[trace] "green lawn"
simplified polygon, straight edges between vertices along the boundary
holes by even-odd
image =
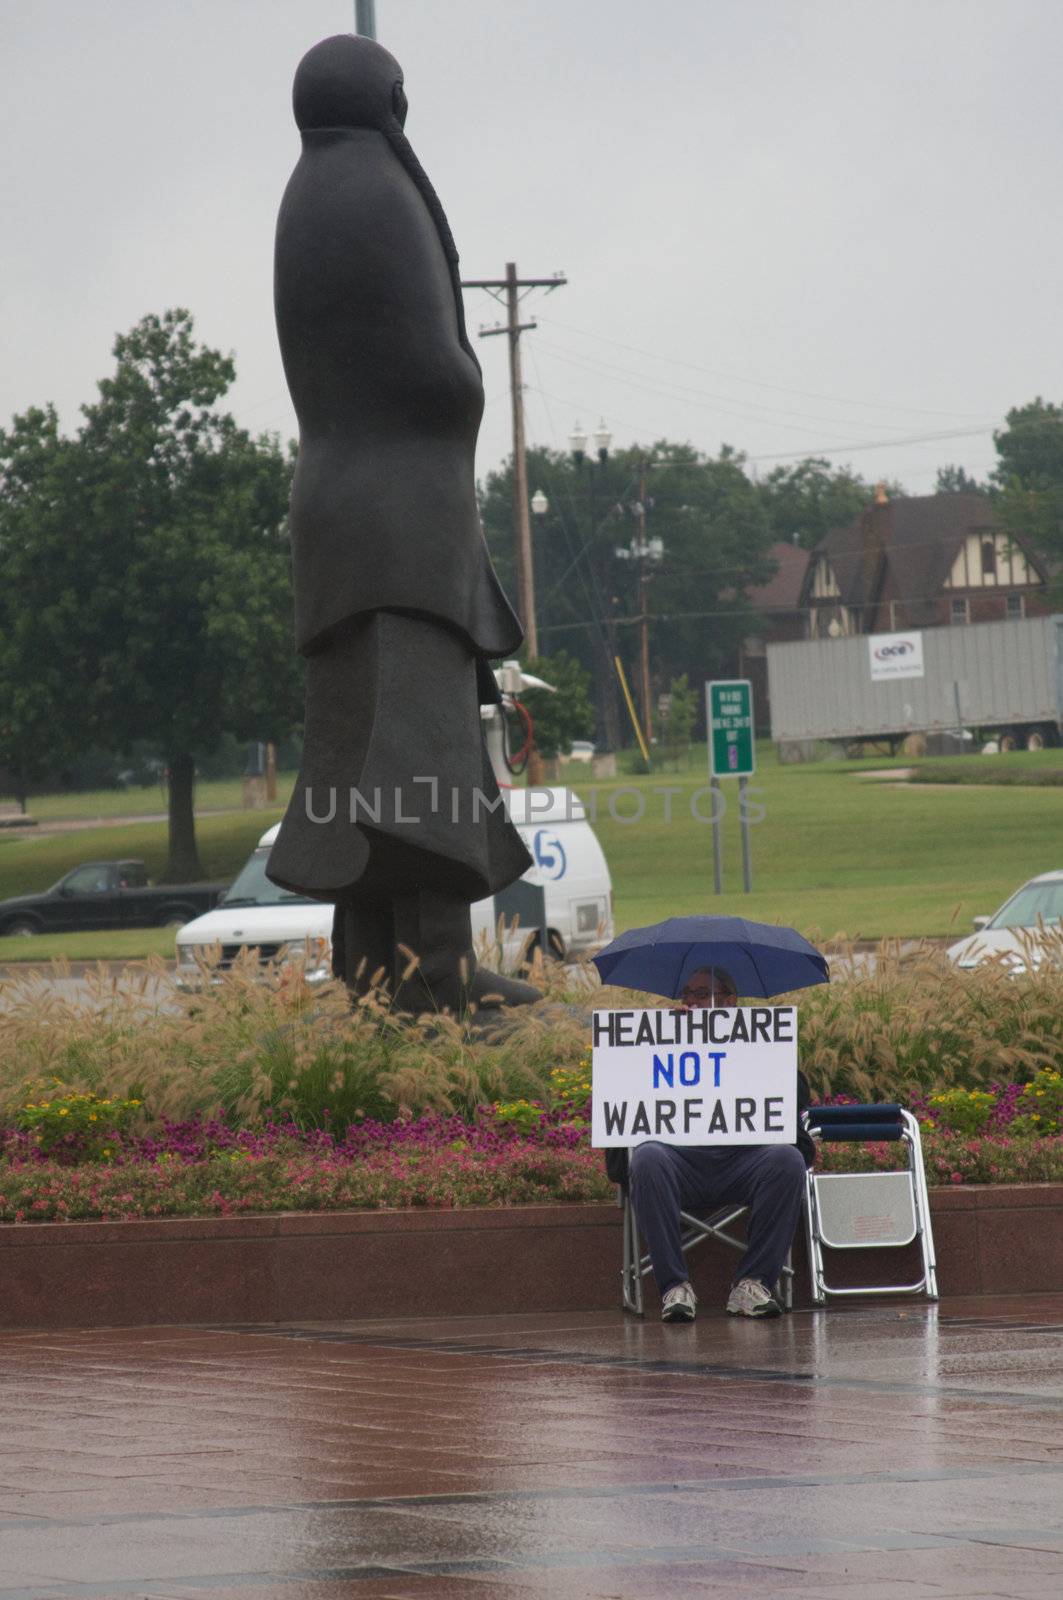
[[[139,822],[52,834],[0,832],[0,899],[46,889],[80,862],[130,857],[145,860],[150,878],[157,878],[166,863],[168,836],[165,822]],[[197,838],[206,880],[230,880],[243,864],[260,835],[283,814],[280,806],[269,809],[200,817],[197,822]]]
[[[598,792],[598,832],[613,872],[618,927],[637,925],[673,914],[721,910],[765,920],[782,920],[827,938],[840,933],[853,937],[966,934],[976,913],[990,912],[1028,876],[1063,865],[1063,798],[1051,788],[930,788],[869,782],[853,774],[886,762],[824,763],[779,767],[769,746],[758,751],[757,800],[767,808],[765,820],[750,828],[754,892],[743,896],[736,781],[723,782],[729,806],[724,819],[724,895],[713,894],[711,827],[692,820],[689,803],[692,792],[707,781],[704,767],[605,784],[577,783],[581,793]],[[645,792],[647,807],[644,821],[626,826],[609,815],[609,795],[617,788],[636,785]],[[673,821],[667,824],[662,789],[668,784],[682,789],[672,800]],[[634,807],[632,795],[615,809]],[[1017,755],[1006,760],[1039,760]],[[708,795],[700,803],[707,815]]]
[[[140,960],[150,955],[159,955],[167,959],[173,959],[175,947],[175,930],[171,928],[149,928],[142,930],[121,930],[0,938],[0,965],[26,961],[37,963],[59,960],[76,961],[105,961]]]
[[[595,782],[586,766],[567,764],[562,776],[590,803],[597,795],[597,830],[612,870],[618,929],[675,914],[717,910],[790,923],[825,938],[842,933],[854,938],[968,933],[973,915],[993,911],[1026,877],[1063,865],[1063,797],[1053,787],[931,787],[872,782],[855,775],[864,770],[914,764],[876,759],[779,767],[770,744],[760,744],[754,798],[766,807],[766,819],[751,828],[754,893],[742,895],[736,782],[724,781],[725,894],[713,894],[711,828],[691,817],[690,798],[707,784],[704,747],[694,752],[688,769]],[[81,860],[130,855],[145,858],[152,873],[160,870],[166,851],[165,823],[140,823],[51,836],[0,834],[0,898],[45,887]],[[0,941],[0,961],[39,959],[61,953],[76,959],[111,958],[172,949],[171,934],[155,929],[144,936],[114,933]],[[281,814],[278,810],[201,817],[197,831],[207,877],[228,879],[238,870],[263,831]],[[609,801],[619,789],[637,790],[646,803],[643,820],[627,825],[610,814]],[[1000,756],[1010,772],[1044,769],[1060,752]],[[634,810],[637,796],[630,792],[615,799],[618,814]],[[672,788],[672,821],[665,821],[665,788]],[[708,815],[708,793],[699,802]]]
[[[164,787],[153,785],[122,790],[113,789],[76,793],[32,795],[26,804],[29,814],[40,822],[47,822],[166,814],[167,796]],[[196,784],[195,802],[197,811],[238,810],[242,805],[242,779],[237,779],[202,780]],[[294,773],[278,774],[278,805],[286,804],[294,779]]]

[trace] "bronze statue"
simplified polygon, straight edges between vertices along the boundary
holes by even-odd
[[[514,1004],[538,998],[532,986],[475,971],[468,906],[521,877],[531,860],[502,806],[481,732],[480,706],[498,699],[488,659],[515,654],[523,635],[492,568],[479,520],[474,479],[475,444],[484,401],[480,369],[466,334],[456,249],[442,208],[403,131],[406,109],[402,70],[386,49],[363,37],[340,34],[310,49],[297,70],[292,101],[304,148],[283,197],[276,236],[275,301],[280,347],[301,434],[291,502],[297,646],[308,660],[305,741],[300,775],[269,862],[269,876],[285,888],[335,903],[333,970],[357,989],[382,968],[401,1007],[461,1010],[494,994]],[[420,958],[416,976],[402,982],[410,950]]]

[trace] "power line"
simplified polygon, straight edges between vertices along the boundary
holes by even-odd
[[[856,444],[837,444],[776,453],[754,454],[738,451],[739,464],[769,461],[797,460],[820,456],[826,457],[857,453],[861,450],[900,447],[946,441],[954,438],[977,437],[992,433],[994,429],[988,426],[983,428],[947,430]],[[607,419],[636,433],[644,432],[644,424],[636,424],[621,418],[607,410],[603,413]],[[567,397],[560,397],[540,389],[539,393],[560,403],[573,407],[576,412],[586,408],[582,403]]]
[[[741,376],[634,346],[585,329],[581,329],[553,317],[544,317],[543,321],[581,336],[668,364],[680,366],[718,378],[806,398],[876,410],[894,410],[916,415],[971,418],[977,414],[908,406],[829,395]]]
[[[735,410],[732,405],[717,405],[710,402],[733,400],[730,396],[715,394],[680,384],[669,384],[666,389],[643,381],[646,375],[618,365],[598,361],[593,358],[567,354],[547,340],[539,340],[540,347],[551,355],[553,359],[623,383],[647,393],[668,399],[675,399],[745,421],[769,420],[792,431],[818,432],[794,422],[776,422],[776,418],[803,418],[836,426],[847,426],[845,420],[762,405],[755,401],[736,401],[744,410]]]
[[[733,606],[703,610],[679,612],[673,611],[650,613],[648,618],[649,622],[666,623],[691,620],[734,619],[749,615],[766,616],[777,613],[805,612],[814,608],[806,605],[752,605],[745,614],[737,604]],[[568,623],[550,624],[543,628],[544,632],[572,631],[578,629],[585,629],[595,626],[591,621],[577,621]],[[919,595],[890,597],[895,605],[922,604],[928,599],[924,593]],[[637,627],[641,621],[641,615],[615,617],[616,626]],[[876,602],[859,602],[853,609],[861,609]],[[1020,587],[1037,588],[1036,584]]]
[[[592,535],[582,542],[573,554],[573,541],[564,517],[558,508],[555,514],[561,527],[570,558],[569,564],[562,578],[557,580],[548,592],[546,598],[552,598],[561,591],[561,582],[575,569],[592,617],[595,621],[600,641],[605,649],[609,648],[606,633],[606,612],[593,562],[589,559],[587,563],[592,587],[588,590],[587,581],[579,565],[581,558],[586,554],[589,558],[591,539],[598,529],[592,530]],[[578,522],[574,491],[570,482],[564,481],[562,491],[568,498],[570,511],[574,521]],[[546,411],[549,426],[557,447],[557,431],[548,405]],[[530,357],[538,375],[538,362],[533,348]],[[551,487],[556,489],[552,474]]]
[[[843,444],[821,447],[810,452],[802,451],[749,455],[745,458],[751,462],[795,459],[802,458],[807,454],[830,456],[841,452],[852,453],[861,451],[933,443],[958,438],[981,437],[994,431],[992,425],[973,429],[944,430],[939,432],[867,442],[855,446]]]
[[[747,571],[748,562],[725,565],[692,566],[684,562],[680,565],[670,567],[666,560],[658,569],[660,575],[674,575],[677,571],[688,577],[714,577],[724,578]],[[930,538],[923,540],[906,541],[903,545],[887,545],[888,551],[898,556],[920,549],[945,546],[949,542],[938,538]],[[999,525],[993,524],[991,528],[972,527],[956,537],[966,537],[970,534],[1006,533]],[[791,545],[810,559],[820,546]],[[598,522],[595,532],[599,534],[609,521],[615,509],[612,505],[609,513]],[[843,556],[860,556],[860,550],[849,550],[838,553]],[[562,579],[558,577],[550,593],[556,593]],[[773,543],[790,545],[790,541],[780,538]],[[590,548],[586,542],[577,557]],[[767,559],[771,559],[769,546],[764,552]],[[762,582],[769,583],[774,580],[774,574]],[[781,606],[773,609],[793,609],[793,607]],[[831,559],[831,551],[821,552]],[[847,527],[851,524],[837,524],[836,527]],[[751,587],[761,587],[760,582]]]

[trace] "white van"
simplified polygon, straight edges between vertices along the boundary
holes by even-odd
[[[503,965],[511,966],[519,958],[530,935],[535,940],[543,913],[549,952],[561,958],[596,948],[613,937],[612,887],[608,865],[579,798],[571,789],[559,787],[505,790],[507,808],[533,859],[533,865],[516,886],[471,906],[474,945],[479,952],[495,942],[500,918],[507,923]],[[314,982],[331,976],[332,905],[290,894],[270,882],[265,873],[269,852],[280,828],[278,823],[263,834],[256,849],[218,906],[179,929],[177,936],[177,981],[181,987],[193,987],[198,978],[197,953],[220,944],[223,967],[231,964],[241,948],[257,947],[264,962],[275,958],[286,947],[307,947],[307,977]],[[519,929],[509,929],[515,915],[521,920]]]

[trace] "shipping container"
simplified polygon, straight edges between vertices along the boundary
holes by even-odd
[[[894,634],[861,635],[767,646],[772,737],[784,759],[811,741],[836,741],[848,747],[871,741],[887,743],[895,749],[912,733],[958,737],[961,729],[980,739],[999,738],[1002,748],[1036,748],[1059,742],[1063,723],[1063,616],[941,627]]]

